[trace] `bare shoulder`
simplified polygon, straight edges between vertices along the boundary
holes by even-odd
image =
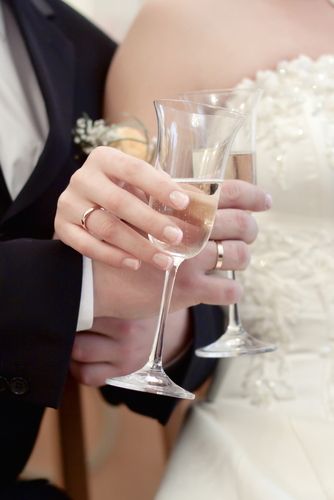
[[[148,0],[145,5],[138,20],[138,25],[141,25],[146,36],[155,37],[149,41],[155,48],[156,57],[160,57],[162,64],[164,56],[168,66],[172,62],[174,70],[173,81],[184,90],[191,88],[203,88],[209,85],[221,87],[235,85],[244,74],[246,65],[248,71],[247,60],[253,59],[250,51],[252,45],[256,46],[257,33],[261,32],[261,24],[263,20],[263,6],[267,0],[211,0]],[[176,80],[174,72],[179,72]],[[168,79],[168,74],[163,76]]]
[[[192,8],[190,18],[189,11],[193,2],[189,0],[148,0],[140,11],[112,62],[108,75],[105,98],[105,113],[107,117],[114,120],[119,118],[125,107],[142,119],[146,119],[147,107],[156,98],[171,96],[178,92],[189,88],[191,83],[198,74],[193,49],[196,49],[199,23],[198,16],[199,10],[195,16]],[[200,3],[205,9],[205,0],[196,0],[195,4]],[[152,110],[150,120],[155,118]]]
[[[121,113],[125,110],[133,113],[147,123],[154,123],[154,117],[152,101],[157,98],[172,96],[179,92],[208,87],[226,87],[232,85],[238,72],[235,66],[242,63],[242,46],[236,35],[236,29],[242,34],[240,26],[244,21],[246,13],[242,10],[248,0],[172,0],[148,0],[138,15],[113,60],[107,80],[105,107],[106,116],[111,119],[119,119]]]
[[[171,16],[175,16],[181,19],[188,19],[190,25],[199,13],[201,20],[206,14],[211,19],[220,13],[225,13],[227,14],[236,10],[240,13],[240,8],[246,9],[249,4],[248,0],[164,0],[146,0],[141,12],[145,15],[156,14],[164,14],[168,17]]]

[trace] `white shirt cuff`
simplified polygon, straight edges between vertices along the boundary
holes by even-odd
[[[92,261],[87,257],[83,256],[83,265],[82,282],[81,295],[78,318],[76,331],[80,331],[89,329],[92,327],[94,316],[94,303],[93,284],[93,280]]]

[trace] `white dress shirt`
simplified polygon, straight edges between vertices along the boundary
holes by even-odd
[[[0,1],[0,66],[1,70],[0,85],[0,102],[1,106],[0,133],[0,163],[3,175],[9,192],[13,200],[15,199],[30,176],[44,147],[49,130],[49,124],[45,105],[29,55],[14,17],[6,5]],[[93,295],[92,268],[90,259],[83,257],[83,274],[81,298],[77,326],[77,330],[83,330],[91,327],[93,320]]]

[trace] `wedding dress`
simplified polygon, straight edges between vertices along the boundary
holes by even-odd
[[[303,56],[279,64],[276,70],[259,71],[254,80],[242,81],[241,87],[259,86],[265,90],[258,109],[257,132],[257,159],[258,183],[273,196],[273,210],[257,215],[260,233],[252,252],[252,262],[248,270],[238,275],[245,285],[245,294],[241,309],[243,324],[250,332],[265,340],[275,340],[280,348],[274,353],[221,360],[208,401],[198,402],[190,412],[174,450],[156,500],[334,500],[334,356],[333,351],[334,329],[334,56],[326,55],[316,60]]]

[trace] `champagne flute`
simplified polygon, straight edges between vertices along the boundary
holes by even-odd
[[[262,93],[261,89],[253,88],[241,88],[237,89],[209,90],[185,93],[181,97],[243,113],[246,117],[234,140],[225,173],[224,179],[238,179],[252,183],[256,183],[256,156],[255,151],[256,109]],[[214,342],[196,350],[196,354],[201,357],[232,357],[242,355],[270,352],[276,349],[277,345],[261,341],[247,332],[242,324],[238,304],[231,304],[228,309],[228,325],[222,336]],[[226,276],[231,279],[236,280],[235,270],[226,271]]]
[[[148,361],[142,368],[131,374],[107,379],[106,384],[134,390],[187,399],[193,399],[194,395],[173,382],[163,370],[162,361],[163,335],[177,270],[182,262],[198,254],[206,244],[210,235],[217,209],[224,168],[227,161],[233,139],[244,118],[241,114],[216,107],[180,99],[181,100],[159,100],[154,102],[158,125],[158,134],[156,167],[166,172],[178,182],[189,196],[190,202],[184,210],[177,210],[169,207],[154,199],[150,199],[150,206],[155,210],[167,216],[183,230],[183,239],[179,245],[169,245],[149,235],[150,241],[160,249],[168,253],[173,259],[173,266],[166,271],[157,326],[152,348]]]

